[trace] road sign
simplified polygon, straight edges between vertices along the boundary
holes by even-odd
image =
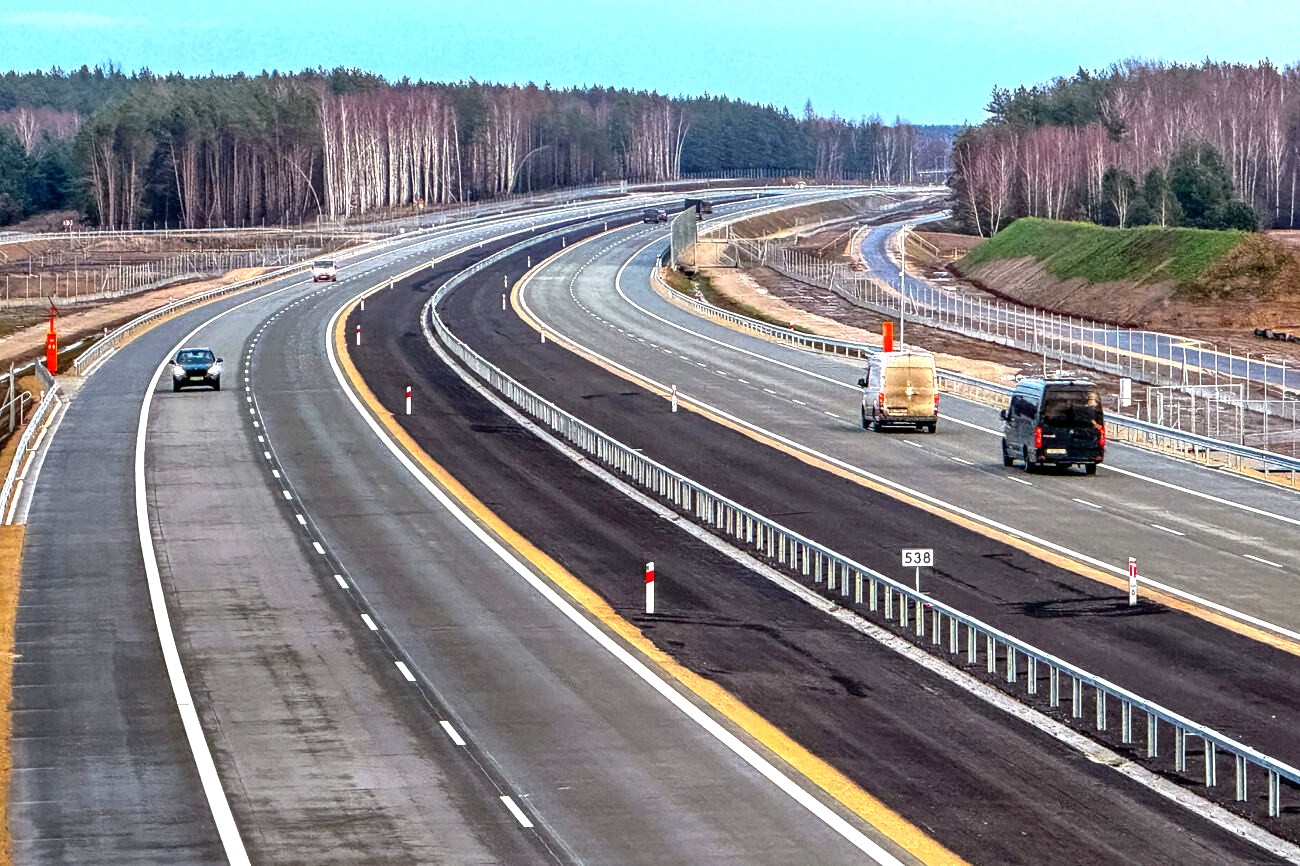
[[[934,564],[934,554],[933,549],[902,549],[902,565],[905,567],[932,567]]]

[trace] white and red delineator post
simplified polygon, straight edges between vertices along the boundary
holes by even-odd
[[[676,385],[671,385],[671,411],[675,414],[678,410],[678,399]]]
[[[1128,562],[1129,590],[1129,605],[1134,607],[1137,603],[1138,597],[1138,586],[1137,579],[1138,571],[1136,558],[1129,557]]]
[[[654,582],[655,574],[653,561],[645,563],[645,570],[646,614],[654,614]]]
[[[355,332],[356,345],[359,346],[361,342],[361,325],[357,323],[356,327]]]
[[[405,414],[410,416],[412,408],[412,386],[408,385],[405,390]]]

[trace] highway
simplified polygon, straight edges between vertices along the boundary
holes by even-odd
[[[532,562],[487,552],[479,515],[442,505],[429,480],[383,449],[336,374],[326,347],[327,324],[344,299],[418,263],[469,245],[467,253],[433,273],[444,277],[492,248],[477,243],[501,230],[473,228],[344,264],[337,286],[286,280],[179,315],[125,346],[84,382],[53,445],[31,505],[32,530],[24,554],[15,696],[13,827],[19,862],[360,862],[898,862],[902,849],[805,781],[790,783],[782,759],[703,725],[635,667],[605,647],[539,588]],[[219,784],[205,798],[157,649],[136,521],[141,519]],[[174,393],[152,376],[179,343],[213,345],[226,359],[223,391]],[[238,845],[214,828],[208,797],[228,802]],[[415,325],[377,320],[374,339],[412,340]],[[103,543],[70,545],[59,527],[90,526]],[[139,456],[145,483],[137,515],[131,465]],[[145,409],[141,455],[133,434]]]
[[[419,412],[401,423],[439,461],[455,462],[458,478],[621,611],[635,609],[637,583],[617,579],[618,564],[652,556],[669,580],[664,597],[680,600],[668,619],[653,618],[653,638],[681,660],[716,679],[819,754],[836,754],[835,765],[959,852],[987,862],[1042,862],[1044,838],[1051,837],[1089,862],[1144,859],[1132,846],[1179,844],[1139,829],[1167,826],[1174,837],[1205,832],[1197,820],[1173,816],[1146,791],[1095,773],[1098,765],[1044,741],[1036,731],[1007,724],[915,670],[891,674],[893,660],[829,618],[817,617],[807,626],[805,605],[764,589],[746,574],[731,576],[686,537],[664,538],[662,521],[645,515],[635,538],[625,538],[626,507],[564,464],[547,469],[547,452],[506,434],[511,427],[486,415],[472,414],[467,433],[454,434],[452,420],[470,415],[474,402],[458,395],[451,410],[438,403],[431,418]],[[526,382],[668,463],[680,460],[713,483],[752,479],[747,491],[776,479],[803,489],[776,492],[791,513],[801,513],[810,487],[824,488],[827,481],[688,412],[669,419],[666,401],[620,381],[549,342],[541,345],[511,313],[502,311],[490,277],[452,294],[442,311],[450,326]],[[380,384],[390,410],[401,413],[400,383],[411,379],[436,395],[462,390],[403,338],[390,347],[361,347],[357,362],[369,382]],[[425,295],[413,284],[369,298],[366,315],[408,322]],[[578,246],[556,261],[556,283],[565,284],[596,252]],[[1046,836],[1014,845],[992,841],[1014,837],[1021,827],[1046,827]],[[1189,857],[1222,861],[1218,839]],[[1007,787],[1006,761],[1012,756],[1018,783]],[[625,345],[618,359],[626,363],[637,349]],[[945,805],[950,793],[960,797],[960,811]],[[925,705],[934,693],[943,695],[942,707]],[[1070,816],[1064,824],[1040,811]],[[1002,746],[988,753],[986,736]],[[619,258],[603,266],[612,277]],[[643,235],[639,227],[616,235]]]
[[[134,340],[84,381],[53,443],[31,504],[18,630],[11,821],[18,863],[199,862],[699,863],[951,862],[949,851],[972,862],[1278,862],[1208,804],[1181,807],[1121,756],[1064,746],[1046,718],[1026,725],[950,676],[928,669],[761,575],[761,566],[637,504],[528,433],[472,391],[433,354],[420,331],[418,310],[441,282],[502,244],[510,223],[532,232],[547,216],[442,231],[344,262],[337,285],[288,279],[178,315]],[[1124,449],[1099,477],[1021,476],[995,467],[988,409],[948,401],[938,436],[871,436],[857,426],[856,369],[701,323],[657,298],[645,277],[664,234],[637,222],[582,245],[577,231],[518,255],[561,254],[524,285],[519,301],[550,328],[715,408],[786,443],[784,453],[666,401],[555,344],[501,305],[502,284],[525,272],[522,260],[490,268],[450,296],[443,312],[456,331],[534,388],[678,468],[888,573],[903,543],[937,548],[934,593],[1173,706],[1198,701],[1194,716],[1293,761],[1296,657],[1174,610],[1125,611],[1115,590],[1025,553],[1026,535],[1111,567],[1119,545],[1143,545],[1143,564],[1239,564],[1221,599],[1286,625],[1266,599],[1296,566],[1277,492]],[[145,577],[152,559],[213,770],[198,769],[159,654]],[[153,375],[178,344],[211,344],[227,359],[223,391],[174,393]],[[652,618],[641,612],[641,566],[656,560],[662,609]],[[935,514],[938,499],[970,513],[959,527]],[[391,279],[435,258],[438,263],[385,290]],[[882,491],[906,484],[922,508]],[[68,545],[65,526],[86,527],[85,543]],[[405,386],[414,386],[414,413],[401,406]],[[1274,827],[1294,839],[1292,812]]]

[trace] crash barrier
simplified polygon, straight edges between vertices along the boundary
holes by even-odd
[[[3,486],[0,490],[0,513],[6,526],[12,522],[12,506],[10,501],[16,494],[21,473],[25,472],[30,450],[34,447],[32,441],[37,431],[51,415],[57,406],[62,405],[63,399],[58,383],[54,382],[37,406],[20,438],[11,463],[6,474]]]
[[[1244,473],[1261,473],[1285,478],[1288,486],[1296,488],[1300,459],[1129,417],[1111,414],[1107,416],[1106,425],[1109,439]],[[662,292],[700,314],[770,339],[774,339],[805,349],[847,358],[866,358],[880,351],[876,346],[829,338],[771,324],[718,307],[703,300],[686,296],[672,290],[655,274]],[[984,404],[1006,406],[1013,389],[1009,386],[989,382],[948,370],[938,370],[938,381],[943,390]]]
[[[1059,709],[1064,699],[1077,725],[1086,716],[1094,720],[1097,733],[1111,730],[1111,707],[1119,708],[1121,742],[1136,749],[1140,744],[1149,760],[1166,757],[1161,748],[1161,738],[1172,734],[1174,771],[1186,774],[1195,741],[1200,743],[1204,786],[1217,786],[1220,760],[1233,762],[1237,802],[1247,801],[1250,770],[1265,773],[1269,817],[1280,816],[1282,781],[1300,787],[1300,770],[1015,638],[928,595],[843,556],[687,478],[605,434],[521,385],[456,337],[437,314],[437,306],[447,294],[472,276],[533,243],[511,246],[456,275],[437,290],[421,312],[421,327],[432,346],[439,341],[475,375],[555,435],[644,491],[721,536],[748,547],[757,556],[841,602],[861,616],[913,636],[914,641],[950,661],[982,670],[1010,692],[1022,682],[1025,696]]]

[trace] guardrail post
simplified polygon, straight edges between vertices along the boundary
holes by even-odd
[[[971,665],[975,665],[977,661],[977,630],[969,624],[967,624],[967,664]]]
[[[995,637],[991,634],[986,634],[986,667],[987,673],[992,674],[996,673],[997,665],[997,643]]]
[[[884,592],[885,598],[884,615],[887,622],[893,619],[893,589],[888,585],[884,585]]]
[[[873,577],[869,582],[869,610],[875,612],[878,607],[878,582]]]
[[[1147,734],[1146,757],[1151,758],[1158,757],[1159,751],[1158,742],[1159,722],[1157,717],[1149,711],[1146,715],[1147,719]]]
[[[1096,726],[1098,731],[1104,731],[1108,729],[1107,710],[1107,695],[1100,687],[1096,687],[1095,692],[1096,716]]]
[[[1175,762],[1176,770],[1180,772],[1185,772],[1187,768],[1186,753],[1186,742],[1187,734],[1186,730],[1179,726],[1175,726]]]
[[[1055,708],[1060,706],[1060,669],[1054,666],[1049,666],[1049,706]]]
[[[1270,817],[1280,817],[1280,773],[1270,770],[1268,773],[1268,790],[1269,802],[1268,809]]]
[[[925,629],[924,602],[918,598],[915,603],[916,606],[914,614],[915,624],[915,634],[919,637],[924,637]]]
[[[864,578],[862,572],[856,572],[855,577],[855,589],[854,600],[855,604],[861,605],[863,601],[863,590]]]
[[[1018,662],[1016,649],[1012,646],[1008,645],[1006,652],[1006,683],[1016,683],[1018,676]]]
[[[908,624],[908,598],[900,591],[898,598],[899,617],[898,622],[900,628],[907,628]]]
[[[958,620],[954,617],[949,617],[949,651],[950,655],[956,655],[959,651],[959,631],[960,625]]]
[[[1082,681],[1076,676],[1072,676],[1072,718],[1083,718],[1083,708]]]
[[[938,646],[942,641],[942,626],[943,620],[942,615],[937,607],[932,607],[932,644]]]
[[[837,579],[838,563],[834,560],[828,558],[827,581],[827,586],[828,590],[834,590],[837,586]]]
[[[1236,773],[1236,799],[1239,803],[1247,800],[1247,769],[1248,767],[1246,759],[1242,754],[1235,755]]]
[[[1122,724],[1121,741],[1124,744],[1131,744],[1133,740],[1132,711],[1132,704],[1127,701],[1121,701],[1121,720]]]
[[[1027,693],[1030,695],[1037,695],[1038,689],[1037,659],[1032,656],[1027,656]]]
[[[1204,745],[1205,763],[1205,786],[1210,787],[1217,786],[1217,776],[1216,751],[1214,743],[1205,737],[1201,737]]]

